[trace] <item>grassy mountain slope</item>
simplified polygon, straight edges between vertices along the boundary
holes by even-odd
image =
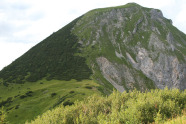
[[[94,80],[90,80],[92,72],[86,63],[86,58],[76,55],[81,52],[79,48],[81,48],[81,44],[78,43],[78,37],[71,32],[73,28],[76,23],[81,17],[80,17],[70,23],[41,42],[32,48],[27,52],[8,66],[3,69],[0,73],[0,107],[4,106],[7,113],[7,120],[11,123],[15,124],[19,123],[23,123],[27,120],[34,119],[37,115],[41,114],[47,110],[52,109],[56,107],[61,104],[70,105],[77,100],[82,100],[92,94],[102,94],[104,89],[103,86],[97,84]],[[108,85],[107,89],[113,89],[112,85]],[[108,90],[107,94],[111,92]]]
[[[36,82],[27,82],[23,84],[10,84],[7,89],[7,87],[3,86],[3,84],[0,84],[0,109],[3,105],[7,113],[7,120],[12,124],[24,123],[27,120],[31,120],[35,118],[37,116],[50,109],[50,110],[58,106],[63,103],[63,105],[70,105],[74,104],[74,101],[78,100],[82,100],[87,97],[93,94],[97,94],[99,95],[103,94],[99,91],[101,88],[101,86],[91,80],[75,81],[77,80],[66,81],[54,80],[48,81],[44,79]]]
[[[79,18],[78,18],[50,36],[32,48],[27,52],[8,66],[3,69],[0,73],[0,107],[4,106],[7,113],[7,118],[9,122],[15,124],[19,123],[23,123],[27,120],[33,119],[33,118],[49,109],[54,108],[63,102],[67,105],[71,105],[76,100],[81,100],[94,93],[101,94],[99,90],[103,89],[92,80],[85,80],[90,78],[92,72],[89,68],[86,63],[86,59],[82,57],[74,55],[79,52],[80,45],[77,41],[77,37],[71,33],[72,28],[76,23]]]
[[[120,91],[129,90],[135,88],[139,90],[158,88],[163,88],[167,86],[170,88],[174,87],[184,89],[186,86],[184,82],[185,77],[184,75],[185,71],[186,51],[186,35],[178,30],[172,25],[171,20],[165,18],[160,10],[148,8],[146,8],[134,3],[130,3],[123,6],[98,9],[93,10],[76,19],[63,28],[56,32],[34,47],[0,72],[0,78],[3,84],[7,85],[10,83],[23,83],[27,81],[34,82],[44,78],[48,80],[54,79],[63,80],[77,79],[76,80],[90,79],[90,77],[106,87],[106,89],[112,89],[113,86]]]

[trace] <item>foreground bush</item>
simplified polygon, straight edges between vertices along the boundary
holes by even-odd
[[[183,115],[175,118],[173,118],[170,120],[169,120],[163,124],[186,124],[186,113],[184,112],[183,111]]]
[[[4,109],[4,107],[3,107],[1,108],[0,109],[0,124],[7,124],[8,123],[6,119],[6,113]]]
[[[168,119],[176,116],[181,114],[182,110],[186,108],[186,90],[181,92],[177,89],[169,90],[167,88],[163,90],[152,90],[149,92],[142,93],[138,91],[134,90],[133,92],[125,93],[127,92],[121,93],[114,91],[111,95],[107,97],[103,97],[95,95],[88,98],[81,102],[75,102],[75,104],[71,106],[65,106],[67,107],[62,106],[50,111],[48,111],[41,116],[38,116],[35,120],[30,123],[33,124],[72,124],[76,123],[93,124],[104,124],[108,123],[115,124],[134,124],[143,123],[145,124],[154,122],[156,123],[160,123]]]

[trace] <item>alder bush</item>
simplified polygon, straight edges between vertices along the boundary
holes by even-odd
[[[53,110],[48,111],[42,115],[37,117],[36,119],[32,121],[26,123],[37,124],[51,124],[55,123],[68,124],[76,124],[80,123],[97,124],[107,123],[120,124],[131,124],[142,123],[144,124],[156,122],[162,122],[168,119],[175,117],[181,113],[186,107],[186,90],[182,91],[175,89],[169,90],[167,87],[163,90],[157,89],[149,91],[142,92],[135,90],[133,91],[120,93],[115,90],[110,96],[104,97],[96,95],[92,95],[83,101],[76,101],[73,105],[64,107],[63,105]]]

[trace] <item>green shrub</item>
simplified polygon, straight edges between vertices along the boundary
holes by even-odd
[[[26,95],[22,95],[21,94],[20,99],[23,99],[27,97]]]
[[[7,124],[8,123],[6,119],[6,113],[3,107],[0,109],[0,124]]]
[[[51,97],[53,97],[57,95],[57,93],[51,93]]]
[[[42,124],[47,123],[51,124],[56,123],[72,124],[77,123],[100,124],[104,123],[117,124],[132,124],[143,123],[145,124],[154,122],[159,123],[163,122],[168,119],[177,116],[175,115],[180,115],[181,111],[186,108],[185,106],[186,100],[186,92],[177,90],[177,89],[170,90],[166,89],[162,90],[157,89],[142,93],[142,92],[135,90],[129,93],[125,92],[121,93],[114,91],[111,95],[107,97],[103,97],[96,95],[89,97],[83,101],[79,102],[75,102],[74,105],[68,106],[61,106],[53,110],[51,110],[36,118],[36,120],[31,122],[31,124],[38,124],[38,123]]]
[[[75,93],[75,91],[71,91],[69,92],[70,94]]]

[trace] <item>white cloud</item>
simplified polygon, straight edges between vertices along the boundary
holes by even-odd
[[[179,11],[177,15],[175,17],[175,21],[174,25],[177,27],[179,27],[179,29],[186,33],[186,15],[185,17],[186,13],[186,4],[184,4],[180,7],[181,11]]]
[[[143,6],[151,8],[156,8],[161,9],[165,17],[173,20],[173,24],[186,33],[186,15],[185,17],[186,9],[186,1],[184,0],[124,0],[77,0],[79,1],[73,0],[65,0],[67,1],[59,0],[0,0],[0,52],[8,50],[7,54],[11,54],[7,56],[1,53],[0,54],[1,61],[0,62],[0,68],[14,60],[16,55],[17,57],[27,51],[30,46],[35,44],[39,42],[71,21],[92,9],[107,7],[114,6],[123,5],[129,2],[135,2]],[[18,49],[23,47],[24,48],[22,52],[16,52]]]
[[[0,59],[1,57],[0,64],[0,70],[4,67],[8,65],[23,54],[35,44],[31,43],[23,43],[7,42],[0,42]],[[4,40],[2,39],[0,39],[0,40]]]
[[[134,0],[134,1],[147,7],[158,8],[162,8],[166,6],[169,6],[175,3],[175,0]]]

